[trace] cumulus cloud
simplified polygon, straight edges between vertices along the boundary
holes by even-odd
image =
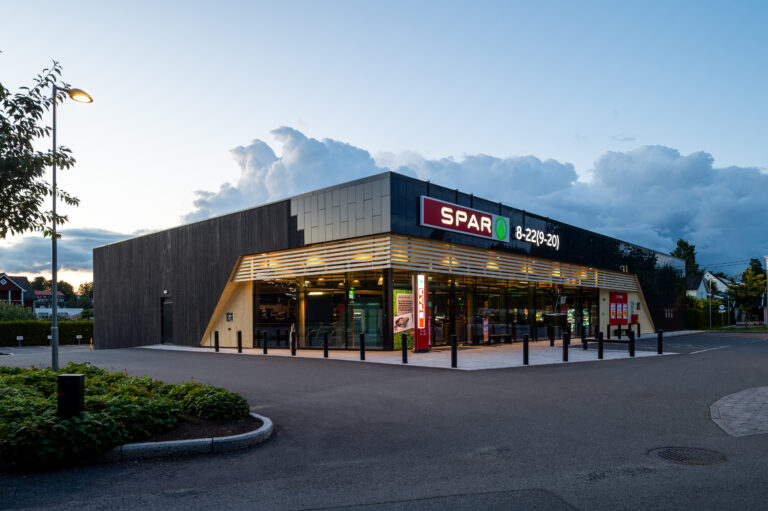
[[[129,235],[123,234],[101,229],[66,229],[61,232],[61,238],[57,244],[59,266],[61,270],[86,271],[91,271],[93,267],[92,248],[127,238]],[[51,239],[40,236],[26,236],[7,241],[0,245],[0,271],[11,273],[35,273],[49,271],[51,267]]]
[[[762,220],[768,201],[768,176],[757,168],[741,167],[717,168],[710,153],[702,152],[683,155],[673,148],[661,146],[643,146],[629,151],[605,153],[596,160],[592,169],[584,169],[591,176],[587,182],[580,180],[572,164],[533,156],[499,157],[481,154],[456,158],[427,159],[414,152],[371,154],[364,150],[336,140],[308,138],[295,129],[284,127],[272,132],[283,150],[280,157],[262,140],[254,140],[249,146],[233,148],[232,155],[242,171],[238,183],[224,183],[217,192],[197,191],[193,211],[183,217],[185,221],[198,220],[388,170],[407,174],[581,227],[666,252],[673,249],[679,237],[696,244],[699,262],[716,262],[750,258],[768,254],[768,224]]]
[[[307,137],[293,128],[282,127],[271,132],[282,146],[282,155],[278,158],[270,147],[261,140],[255,140],[248,146],[240,146],[230,150],[242,173],[236,184],[223,183],[218,192],[197,191],[193,204],[195,209],[182,217],[183,221],[190,222],[280,199],[326,186],[382,172],[387,170],[377,166],[368,152],[345,143],[329,139],[319,140]]]

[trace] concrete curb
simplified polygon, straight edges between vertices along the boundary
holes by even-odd
[[[134,443],[118,446],[99,457],[88,461],[88,463],[104,463],[146,459],[162,457],[168,457],[229,452],[244,449],[261,443],[267,440],[273,433],[273,423],[269,418],[250,412],[250,416],[263,422],[261,427],[253,431],[233,436],[159,442]]]

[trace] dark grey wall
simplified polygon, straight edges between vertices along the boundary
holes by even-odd
[[[197,345],[203,333],[237,259],[241,255],[300,247],[304,244],[303,233],[297,229],[296,218],[290,216],[290,200],[280,202],[96,248],[93,253],[94,265],[95,319],[94,343],[97,348],[113,348],[160,343],[161,297],[170,297],[173,301],[173,340],[174,344]]]

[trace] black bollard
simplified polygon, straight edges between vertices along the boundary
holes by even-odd
[[[364,333],[360,333],[360,360],[363,361],[365,360],[365,337]]]
[[[629,337],[629,356],[634,358],[635,354],[635,342],[634,331],[630,329],[628,333]]]
[[[525,365],[529,365],[529,337],[528,335],[524,335],[523,340],[523,364]]]
[[[408,354],[407,335],[402,333],[401,338],[402,364],[407,364],[408,362]]]
[[[621,324],[619,324],[618,327],[617,332],[618,330],[618,340],[621,340],[622,334]]]
[[[269,335],[268,331],[264,331],[263,334],[262,338],[263,344],[263,354],[268,354],[268,335]]]
[[[219,352],[219,333],[220,332],[216,331],[214,333],[214,346],[215,352]]]
[[[60,374],[57,378],[57,416],[63,419],[68,419],[81,413],[84,409],[84,374]]]
[[[588,342],[586,336],[583,335],[583,332],[581,338],[583,350],[588,350]]]
[[[603,359],[603,349],[604,345],[603,334],[602,332],[598,332],[598,359],[601,360]]]
[[[453,333],[451,336],[451,367],[453,368],[457,368],[457,336]]]
[[[606,339],[610,341],[610,333],[611,325],[609,324],[606,329]]]
[[[517,326],[515,325],[513,325],[513,341],[515,341],[516,343],[517,337]]]
[[[657,342],[657,354],[661,355],[662,353],[663,355],[663,330],[658,330],[657,333],[658,337]]]
[[[328,358],[328,332],[324,332],[323,337],[323,346],[324,358]]]
[[[296,332],[291,331],[293,332],[290,332],[290,340],[291,352],[291,356],[296,356],[296,350],[297,348],[296,343],[297,345]]]
[[[237,331],[237,351],[238,353],[242,353],[242,333],[241,331]]]
[[[638,321],[637,326],[637,337],[638,339],[642,336],[641,335],[640,325]]]
[[[563,362],[567,362],[568,360],[568,349],[570,341],[570,334],[567,330],[563,335],[563,355],[562,353]]]
[[[548,327],[548,334],[550,343],[550,347],[554,347],[554,328],[555,327],[552,326]]]
[[[258,347],[259,341],[259,333],[256,329],[256,331],[254,331],[253,339],[253,343],[252,348],[254,349]]]

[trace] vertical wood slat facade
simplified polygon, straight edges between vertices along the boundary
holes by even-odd
[[[95,296],[94,343],[97,348],[113,348],[155,344],[161,342],[161,298],[173,299],[173,343],[195,345],[204,331],[236,261],[243,254],[303,247],[303,234],[297,230],[295,218],[290,217],[290,200],[279,202],[111,244],[94,249],[94,290]]]

